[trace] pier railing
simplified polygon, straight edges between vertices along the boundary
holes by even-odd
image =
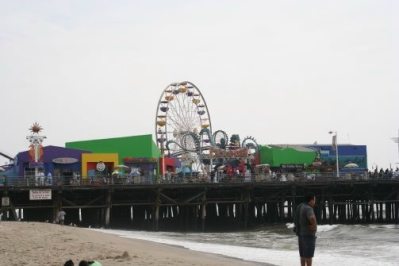
[[[5,176],[0,176],[0,188],[5,186],[10,187],[49,187],[66,186],[70,187],[91,186],[126,186],[143,185],[166,184],[185,184],[206,183],[210,184],[215,183],[225,184],[242,183],[262,183],[266,184],[291,183],[307,183],[316,182],[320,183],[343,182],[371,182],[381,180],[399,180],[399,176],[374,176],[366,173],[362,174],[346,174],[337,178],[333,173],[308,173],[304,172],[293,174],[261,175],[231,175],[233,176],[224,175],[209,177],[205,177],[198,175],[181,175],[159,176],[137,176],[133,177],[129,176],[109,177],[84,177],[80,178],[62,177],[14,177],[10,178]]]

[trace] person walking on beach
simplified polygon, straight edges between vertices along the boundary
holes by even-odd
[[[304,202],[297,206],[295,213],[294,220],[294,230],[298,237],[299,252],[300,256],[301,266],[312,266],[312,259],[314,255],[316,240],[317,222],[315,214],[313,209],[315,205],[316,199],[315,195],[313,193],[309,193],[304,197]]]
[[[66,217],[66,212],[62,209],[58,212],[57,216],[57,220],[56,220],[59,224],[64,225],[65,215]]]

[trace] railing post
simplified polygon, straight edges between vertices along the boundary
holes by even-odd
[[[110,188],[108,188],[107,193],[106,200],[105,215],[105,219],[104,224],[105,222],[105,227],[109,227],[110,221],[111,212],[112,204],[112,189]]]
[[[159,230],[159,219],[160,201],[160,189],[157,189],[156,192],[154,211],[154,230],[157,231]]]
[[[54,193],[55,199],[54,198],[53,209],[53,222],[57,221],[57,216],[59,211],[61,210],[62,206],[62,190],[59,186],[56,191],[56,193]]]
[[[207,203],[206,192],[206,188],[205,190],[202,197],[201,212],[201,229],[203,233],[205,230],[206,214],[206,207]]]

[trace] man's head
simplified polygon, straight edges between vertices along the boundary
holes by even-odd
[[[308,192],[305,196],[304,198],[305,202],[309,204],[312,208],[313,207],[315,206],[316,198],[314,193],[310,192]]]
[[[72,260],[69,260],[65,262],[64,265],[65,266],[74,266],[74,264]]]
[[[88,261],[84,260],[81,260],[79,264],[79,266],[89,266],[89,265]]]

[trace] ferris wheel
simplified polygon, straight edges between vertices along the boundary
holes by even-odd
[[[192,83],[187,81],[172,83],[166,87],[162,93],[158,102],[155,123],[155,133],[157,141],[157,145],[163,155],[177,157],[181,160],[182,166],[188,166],[194,171],[201,171],[203,167],[201,157],[203,152],[202,147],[210,144],[211,140],[210,134],[202,134],[203,131],[212,132],[210,115],[205,101],[199,89]]]

